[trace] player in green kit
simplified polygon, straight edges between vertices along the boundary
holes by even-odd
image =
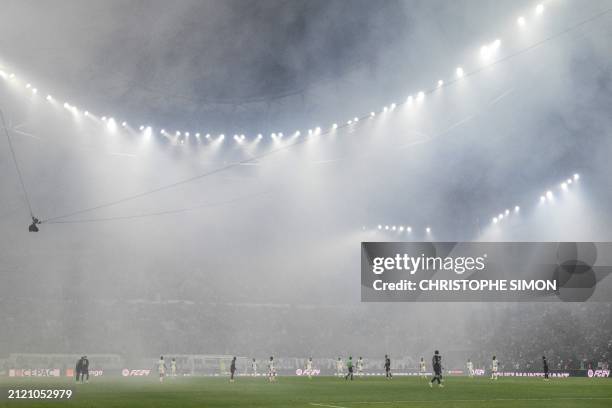
[[[348,372],[346,376],[345,375],[345,380],[348,380],[349,376],[352,382],[353,378],[353,367],[352,356],[349,356],[349,358],[347,362],[347,366]]]

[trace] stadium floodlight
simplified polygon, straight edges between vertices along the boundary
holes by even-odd
[[[391,229],[394,231],[396,230],[396,226],[394,224]]]
[[[500,39],[496,39],[492,44],[493,49],[496,50],[501,46],[501,41]]]
[[[199,132],[195,134],[196,138],[198,138],[198,140],[201,136],[201,135]]]
[[[373,117],[377,116],[376,115],[376,113],[372,111],[371,113],[370,111],[370,116]]]
[[[33,94],[37,94],[37,88],[33,88],[32,91]]]
[[[190,136],[190,133],[189,132],[185,132],[185,136],[188,137]]]
[[[507,217],[510,213],[510,210],[508,209],[505,210],[505,214]]]
[[[438,87],[442,87],[444,84],[444,82],[441,78],[438,82]]]
[[[101,119],[102,121],[106,121],[107,119],[106,115],[105,117],[104,115]]]
[[[389,230],[389,226],[387,225],[385,225],[385,230]]]
[[[47,101],[53,101],[53,97],[51,95],[47,95],[46,98]]]
[[[166,133],[165,129],[161,129],[160,132],[160,134],[165,134]]]
[[[224,140],[225,139],[225,135],[223,134],[222,133],[219,137],[220,140]]]
[[[354,119],[354,122],[358,122],[359,120],[358,116],[357,118],[356,116]]]
[[[400,226],[399,229],[400,232],[403,232],[404,228],[403,226]]]
[[[144,125],[140,125],[139,128],[140,131],[142,131],[146,128],[145,127]]]
[[[321,132],[321,128],[317,126],[315,129],[315,131],[316,133],[320,133]]]
[[[423,91],[419,91],[417,95],[417,101],[423,101],[425,97],[425,93]]]
[[[535,9],[535,13],[536,15],[540,15],[544,12],[544,8],[543,4],[538,4]]]
[[[336,124],[335,122],[332,126],[332,130],[333,128],[334,130],[338,128],[337,122]]]
[[[87,116],[89,116],[89,112],[88,111],[84,111],[84,115]]]
[[[554,197],[553,193],[551,192],[553,191],[548,190],[546,193],[546,197],[548,200],[552,200]]]
[[[259,140],[263,138],[263,136],[261,133],[257,135],[257,139],[259,139]],[[206,137],[209,138],[209,137],[208,133]]]
[[[121,127],[126,127],[127,126],[127,122],[123,121],[121,125],[123,126]]]
[[[106,126],[108,130],[112,132],[116,131],[117,125],[116,127],[116,123],[114,119],[114,118],[111,117],[107,122]]]
[[[464,71],[462,67],[457,67],[456,72],[457,79],[458,78],[462,78],[464,75]]]
[[[396,108],[396,104],[394,103],[393,102],[390,106],[390,109],[393,110]]]
[[[504,218],[504,214],[502,213],[501,212],[498,216],[498,219],[501,220]]]
[[[353,121],[352,123],[352,120],[348,120],[347,123],[347,125],[350,125],[348,126],[352,125]]]
[[[524,27],[526,23],[526,19],[522,16],[521,16],[517,19],[517,23],[519,27]]]
[[[568,186],[566,182],[562,182],[561,184],[561,188],[564,190],[567,190],[568,188]]]
[[[70,105],[69,105],[66,101],[63,105],[64,108],[68,109]]]
[[[407,226],[406,229],[407,232],[411,232],[412,230],[413,229],[409,226]]]
[[[577,181],[578,179],[579,181],[580,175],[577,173],[573,175],[573,179]]]
[[[515,214],[516,212],[517,214],[520,210],[520,207],[518,205],[514,207]]]
[[[177,137],[181,135],[181,132],[179,131],[175,131],[175,136],[177,136]]]
[[[425,230],[427,234],[431,233],[431,228],[430,227],[426,227],[426,229]]]
[[[31,88],[31,84],[29,83],[27,83],[25,87],[27,88],[25,89],[27,89]]]
[[[540,196],[540,201],[541,203],[545,202],[546,199],[545,196],[541,195],[543,196]]]
[[[497,217],[493,217],[492,221],[495,225],[498,221]]]
[[[387,112],[388,109],[387,106],[384,106],[383,108],[383,112]]]
[[[382,229],[382,225],[378,225],[378,229],[381,230]]]

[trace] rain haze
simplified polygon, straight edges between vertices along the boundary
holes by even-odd
[[[361,302],[361,241],[612,241],[612,52],[612,1],[549,0],[541,14],[534,13],[532,1],[338,1],[231,0],[223,1],[0,1],[0,104],[25,188],[25,195],[4,130],[0,146],[0,361],[15,353],[112,354],[129,361],[185,354],[327,359],[360,354],[380,364],[387,353],[409,367],[438,348],[459,366],[468,356],[485,361],[494,352],[504,361],[531,361],[545,352],[561,361],[608,360],[612,349],[611,303],[371,303]],[[37,233],[31,233],[29,201],[33,215],[43,221]],[[590,347],[587,351],[567,348],[567,340]],[[534,343],[532,355],[520,349]]]

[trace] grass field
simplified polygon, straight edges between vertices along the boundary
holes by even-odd
[[[542,379],[512,378],[500,378],[496,383],[484,378],[472,379],[460,377],[451,377],[446,379],[444,388],[430,388],[425,380],[417,378],[397,377],[392,380],[374,377],[360,378],[352,382],[332,377],[321,377],[310,380],[302,377],[280,377],[277,383],[269,384],[262,378],[239,378],[232,385],[226,378],[186,378],[168,379],[161,385],[153,378],[98,378],[87,384],[75,384],[68,379],[0,379],[0,388],[3,394],[0,400],[0,407],[41,407],[58,406],[81,407],[201,407],[205,408],[254,407],[328,408],[441,407],[450,408],[485,407],[489,408],[520,407],[612,407],[612,379],[594,379],[582,378],[554,379],[546,383]],[[10,388],[73,388],[76,395],[70,400],[58,401],[6,400],[6,389]]]

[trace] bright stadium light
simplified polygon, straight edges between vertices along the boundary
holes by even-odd
[[[546,198],[549,200],[553,200],[554,196],[552,192],[553,191],[548,190],[546,193]]]
[[[540,15],[544,12],[544,8],[543,4],[538,4],[535,9],[535,13],[536,15]]]
[[[425,231],[426,231],[427,234],[430,234],[431,233],[431,229],[430,227],[426,227]]]
[[[396,230],[396,226],[394,224],[391,229],[394,231]]]
[[[498,215],[498,219],[501,220],[504,218],[504,217],[503,213],[501,213]]]
[[[385,225],[385,230],[389,230],[389,226],[387,225]]]
[[[111,131],[115,131],[117,127],[115,120],[111,116],[107,122],[106,125],[108,130]]]
[[[378,225],[378,229],[381,230],[382,229],[382,225]]]
[[[492,44],[493,49],[496,50],[501,46],[501,41],[500,39],[496,39]]]
[[[47,95],[46,98],[47,101],[53,101],[53,97],[51,95]]]
[[[399,231],[402,232],[403,232],[404,228],[403,226],[399,226]]]
[[[32,91],[33,94],[37,94],[38,90],[37,92],[37,88],[33,88]]]
[[[498,221],[497,217],[493,217],[492,221],[495,225]]]
[[[519,27],[524,27],[526,23],[526,19],[522,16],[521,16],[517,19],[517,23]]]
[[[567,190],[568,188],[568,186],[566,182],[562,182],[561,184],[561,188],[564,190]]]
[[[370,111],[370,116],[373,117],[377,116],[376,115],[376,113],[372,111],[371,113]]]
[[[457,67],[456,72],[457,79],[458,78],[462,78],[464,75],[464,71],[462,67]]]
[[[127,126],[127,122],[124,121],[121,123],[122,127],[126,127]]]
[[[409,226],[407,226],[406,229],[407,232],[411,232],[412,230],[413,229]]]
[[[422,101],[423,101],[425,97],[425,93],[423,91],[419,91],[421,92],[418,92],[417,97],[417,101],[421,102]]]
[[[545,202],[546,199],[544,195],[543,195],[541,196],[540,197],[540,203],[541,203]]]
[[[335,122],[332,126],[332,130],[333,128],[334,130],[338,128],[337,122],[336,124]]]
[[[441,78],[438,82],[438,87],[442,87],[444,84],[444,82]]]
[[[87,116],[89,116],[89,112],[88,111],[84,111],[84,115]]]
[[[510,213],[510,210],[508,209],[505,210],[505,214],[507,217]]]
[[[576,174],[573,175],[573,179],[576,181],[579,180],[580,176],[580,175],[576,173]]]
[[[516,212],[517,214],[520,210],[520,207],[518,205],[514,207],[515,214]]]

